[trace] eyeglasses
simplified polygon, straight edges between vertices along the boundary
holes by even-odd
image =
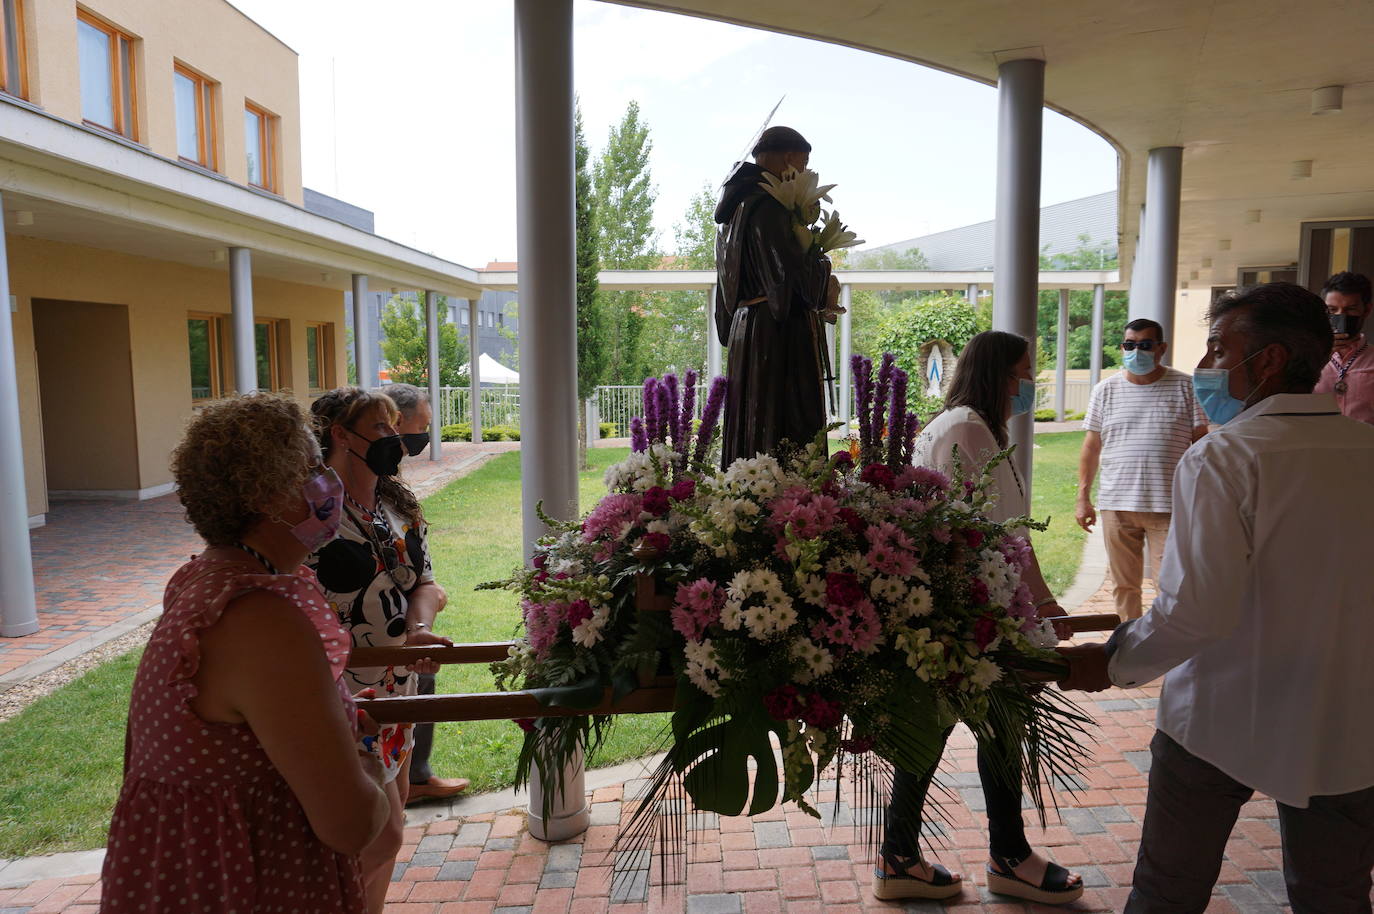
[[[1147,352],[1151,351],[1159,344],[1156,341],[1147,339],[1138,341],[1128,340],[1122,342],[1121,349],[1128,352],[1137,349]]]

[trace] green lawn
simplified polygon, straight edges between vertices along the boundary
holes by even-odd
[[[101,847],[121,774],[124,726],[130,687],[141,651],[134,651],[95,669],[0,725],[0,858]],[[507,453],[424,501],[432,527],[433,557],[438,576],[451,595],[449,609],[438,617],[437,630],[459,641],[507,640],[519,619],[512,593],[471,590],[475,584],[503,577],[520,562],[519,453]],[[1036,437],[1033,515],[1052,518],[1052,528],[1034,539],[1045,574],[1057,593],[1073,582],[1084,537],[1072,518],[1077,456],[1083,433],[1063,433]],[[469,776],[475,790],[497,789],[511,784],[521,732],[508,721],[439,724],[432,764],[438,774]],[[663,715],[623,717],[596,763],[609,764],[658,748],[664,724]],[[494,690],[485,665],[444,668],[437,687],[442,692]],[[581,475],[581,494],[584,510],[601,494],[603,468],[625,455],[625,449],[592,449],[593,470]]]

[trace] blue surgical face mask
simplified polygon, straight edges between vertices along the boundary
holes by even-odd
[[[1246,407],[1246,402],[1229,394],[1229,375],[1231,371],[1242,366],[1260,353],[1258,351],[1230,369],[1208,368],[1195,369],[1192,379],[1196,397],[1210,423],[1217,425],[1224,425],[1241,413]]]
[[[1033,411],[1035,404],[1035,385],[1033,380],[1025,379],[1020,379],[1018,391],[1011,399],[1011,415],[1015,416]]]
[[[1138,349],[1134,349],[1123,353],[1122,362],[1127,371],[1134,375],[1141,376],[1150,374],[1157,367],[1153,352],[1148,352]]]

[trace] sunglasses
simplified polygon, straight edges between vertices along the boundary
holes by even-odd
[[[1126,340],[1121,345],[1122,350],[1129,352],[1137,349],[1147,352],[1152,351],[1156,346],[1161,344],[1151,340],[1142,340],[1138,341]]]

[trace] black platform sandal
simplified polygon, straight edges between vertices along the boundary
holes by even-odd
[[[1026,858],[1012,858],[990,853],[991,858],[1000,870],[991,865],[987,866],[988,888],[990,892],[1022,898],[1034,902],[1053,905],[1068,903],[1081,897],[1084,887],[1081,881],[1075,885],[1069,885],[1070,871],[1053,861],[1048,862],[1041,883],[1037,886],[1015,875],[1015,867],[1023,863]]]
[[[922,899],[945,899],[959,894],[962,890],[962,879],[954,877],[946,867],[937,863],[929,863],[933,875],[930,880],[923,879],[910,873],[906,867],[920,862],[919,858],[903,859],[881,851],[880,856],[894,872],[885,874],[880,868],[875,868],[872,890],[875,897],[886,900],[917,898]]]

